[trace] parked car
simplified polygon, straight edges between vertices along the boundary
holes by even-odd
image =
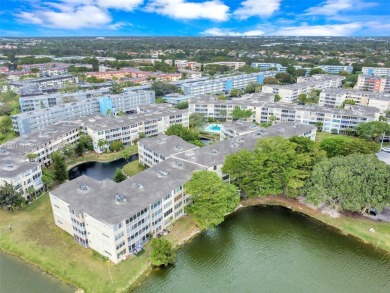
[[[384,147],[380,149],[382,150],[382,151],[390,153],[390,147]]]

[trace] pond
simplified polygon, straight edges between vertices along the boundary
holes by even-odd
[[[237,212],[215,229],[202,233],[178,251],[176,264],[166,269],[155,270],[135,291],[136,292],[252,292],[389,292],[390,284],[390,256],[353,238],[342,235],[331,228],[306,216],[278,207],[251,207]]]
[[[75,292],[76,288],[66,284],[47,274],[45,274],[36,267],[25,262],[17,257],[5,254],[0,252],[0,291],[4,293],[23,293],[27,292],[32,293],[44,293],[48,292],[67,293]]]
[[[117,168],[123,168],[124,165],[133,161],[138,160],[138,154],[134,154],[127,160],[123,158],[109,162],[86,162],[78,165],[70,169],[68,173],[69,175],[69,180],[72,180],[80,176],[85,175],[100,181],[106,179],[113,179],[113,177]]]

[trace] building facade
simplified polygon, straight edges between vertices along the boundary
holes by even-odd
[[[390,76],[390,68],[378,67],[362,67],[362,74],[366,75],[375,76]]]
[[[355,89],[366,91],[382,93],[390,93],[390,76],[375,76],[360,74],[357,81],[356,86],[355,84]]]

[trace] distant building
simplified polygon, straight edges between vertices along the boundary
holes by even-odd
[[[191,100],[192,97],[190,96],[180,94],[172,93],[174,94],[169,94],[164,96],[163,98],[164,102],[174,105],[176,105],[183,102],[187,102]]]
[[[353,68],[352,66],[336,65],[323,65],[316,67],[321,69],[325,72],[331,74],[338,74],[342,71],[344,71],[350,74],[354,73],[353,72]]]
[[[381,77],[379,76],[359,74],[357,82],[355,88],[360,90],[373,92],[384,93],[390,93],[390,76],[385,76]]]
[[[376,76],[390,76],[390,68],[378,67],[363,67],[362,69],[362,73],[365,75]]]
[[[265,71],[272,70],[272,69],[277,71],[280,72],[286,72],[286,68],[288,68],[281,65],[282,64],[274,63],[252,63],[251,66],[253,68],[259,68],[260,71]]]

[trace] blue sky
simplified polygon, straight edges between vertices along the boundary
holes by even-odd
[[[0,36],[121,36],[125,35],[148,36],[209,36],[257,36],[261,35],[310,36],[390,36],[390,0],[46,0],[0,0]]]

